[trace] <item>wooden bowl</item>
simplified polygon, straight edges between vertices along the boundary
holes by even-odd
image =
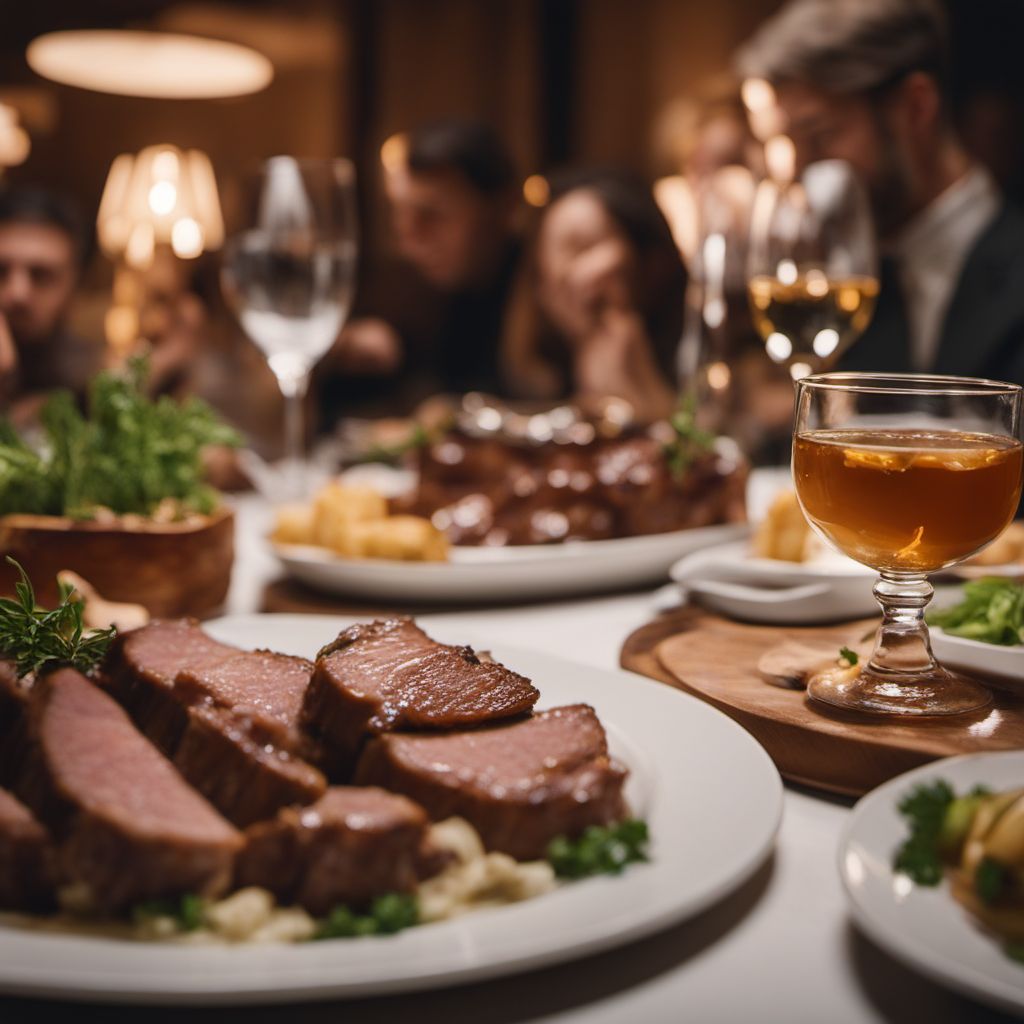
[[[0,517],[0,594],[12,594],[17,571],[2,558],[10,554],[24,567],[32,582],[40,604],[48,608],[57,600],[56,574],[69,569],[87,580],[104,599],[143,604],[154,617],[203,616],[215,613],[224,602],[230,581],[234,550],[234,518],[232,510],[224,506],[208,516],[194,516],[182,522],[159,522],[133,517],[108,523],[76,520],[65,517],[14,514]]]

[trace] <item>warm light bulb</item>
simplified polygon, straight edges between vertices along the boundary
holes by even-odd
[[[177,189],[170,181],[158,181],[150,189],[148,195],[148,204],[153,213],[159,216],[165,216],[173,210],[177,201]]]
[[[190,217],[178,219],[173,225],[171,235],[171,243],[174,254],[181,259],[190,259],[198,257],[203,252],[203,235],[202,228],[196,220]]]

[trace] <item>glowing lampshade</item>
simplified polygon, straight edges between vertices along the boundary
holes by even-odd
[[[49,33],[38,37],[29,44],[26,55],[29,65],[38,74],[55,82],[113,94],[157,98],[214,98],[246,95],[264,89],[273,78],[273,66],[265,56],[247,47],[225,41],[174,33],[115,30],[76,30]]]
[[[197,258],[203,251],[217,248],[223,243],[224,229],[214,172],[208,157],[198,150],[182,151],[173,146],[159,145],[146,148],[136,155],[120,154],[111,164],[96,220],[100,245],[111,259],[123,257],[129,265],[141,268],[150,265],[156,244],[167,244],[180,259]]]

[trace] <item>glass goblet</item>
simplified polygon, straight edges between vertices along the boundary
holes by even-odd
[[[844,709],[904,715],[950,715],[978,710],[992,701],[989,691],[979,683],[941,667],[932,654],[924,612],[934,592],[927,575],[961,562],[990,543],[1014,518],[1022,487],[1021,386],[963,377],[830,372],[798,380],[793,449],[793,473],[799,502],[811,526],[837,550],[880,572],[873,591],[884,613],[873,655],[858,673],[819,674],[807,686],[810,697]]]

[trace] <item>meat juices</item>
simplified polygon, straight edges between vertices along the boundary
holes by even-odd
[[[44,911],[52,907],[54,899],[54,853],[49,834],[25,806],[6,790],[0,789],[0,909]]]
[[[323,915],[339,904],[364,908],[374,896],[388,892],[412,892],[420,878],[435,872],[441,863],[426,845],[427,813],[409,799],[377,788],[331,787],[318,802],[306,808],[285,808],[271,821],[260,823],[247,830],[247,845],[237,862],[236,881],[239,886],[256,885],[272,890],[282,903],[298,903],[315,915]]]
[[[434,821],[457,815],[466,819],[479,833],[486,847],[522,860],[543,857],[551,839],[561,835],[575,836],[587,826],[620,820],[624,813],[622,790],[627,772],[609,758],[605,733],[592,707],[580,704],[543,711],[522,721],[467,731],[436,735],[388,733],[368,744],[359,762],[356,783],[379,786],[404,794],[422,805]]]
[[[60,669],[37,680],[31,692],[29,711],[30,754],[19,775],[17,794],[51,831],[58,846],[59,869],[65,879],[86,884],[96,905],[104,910],[118,910],[147,899],[190,893],[217,896],[230,884],[234,857],[242,845],[242,836],[182,779],[171,763],[137,730],[123,710],[107,695],[74,669]]]
[[[499,664],[481,661],[471,649],[441,644],[427,636],[410,618],[400,618],[352,626],[319,653],[306,695],[303,714],[305,726],[325,743],[337,772],[350,771],[366,738],[397,729],[448,729],[472,727],[529,713],[540,695],[528,679]]]
[[[311,803],[322,795],[327,785],[322,773],[302,758],[319,755],[315,744],[301,731],[299,719],[312,665],[307,660],[265,651],[244,651],[212,640],[193,619],[152,623],[119,638],[106,662],[111,688],[146,734],[171,758],[187,780],[208,798],[232,822],[241,827],[269,817],[284,805]]]

